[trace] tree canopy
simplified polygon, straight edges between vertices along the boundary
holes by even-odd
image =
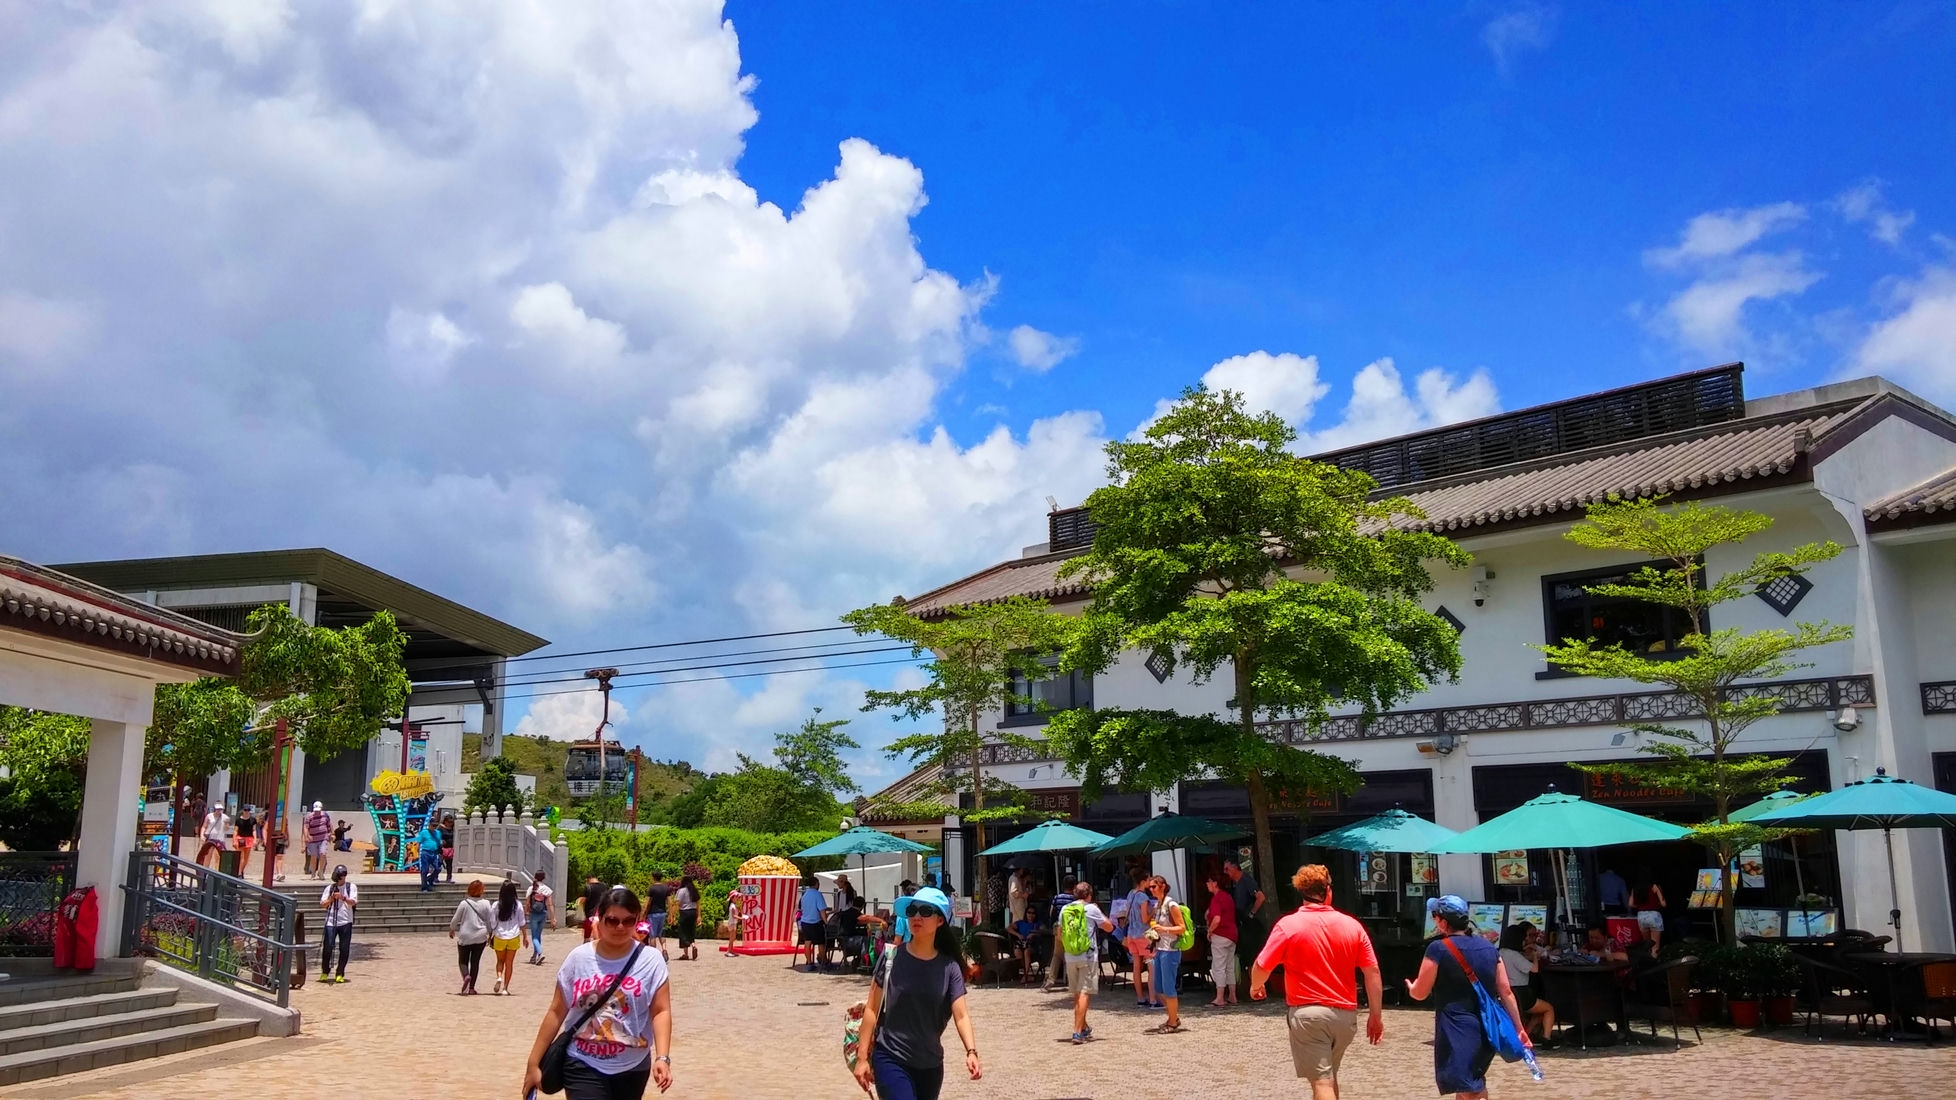
[[[1350,791],[1360,782],[1354,768],[1340,759],[1269,739],[1256,727],[1260,719],[1299,715],[1315,726],[1336,706],[1356,706],[1369,715],[1457,674],[1460,662],[1456,631],[1418,603],[1433,584],[1427,563],[1461,567],[1469,556],[1442,536],[1396,528],[1394,520],[1423,517],[1405,498],[1372,499],[1375,482],[1365,473],[1298,458],[1288,450],[1297,435],[1278,415],[1247,412],[1240,394],[1197,386],[1145,429],[1140,438],[1107,444],[1109,483],[1085,501],[1096,531],[1090,551],[1065,563],[1059,574],[1090,582],[1094,596],[1062,667],[1100,674],[1128,651],[1140,651],[1170,672],[1180,667],[1201,683],[1227,670],[1233,681],[1233,719],[1158,710],[1074,710],[1053,716],[1046,735],[1089,795],[1108,782],[1159,788],[1201,772],[1243,781],[1250,796],[1259,871],[1274,882],[1270,815],[1273,790]]]
[[[472,776],[465,792],[463,810],[466,815],[479,811],[499,811],[512,807],[520,813],[526,803],[525,795],[517,783],[514,762],[505,757],[498,756],[482,762]]]
[[[376,736],[385,720],[402,714],[411,686],[402,664],[406,638],[391,613],[382,609],[362,624],[334,629],[308,626],[282,604],[266,604],[251,613],[246,629],[258,635],[244,650],[237,690],[261,704],[260,725],[285,719],[309,758],[323,759],[363,745]]]
[[[85,718],[0,705],[0,764],[8,768],[8,775],[0,780],[0,841],[13,851],[52,851],[78,836],[91,723]]]
[[[1838,555],[1842,547],[1830,541],[1806,544],[1785,552],[1762,552],[1737,569],[1713,577],[1707,572],[1706,554],[1767,531],[1774,521],[1763,514],[1697,502],[1668,507],[1659,497],[1594,504],[1566,538],[1591,549],[1636,552],[1665,564],[1642,567],[1623,582],[1591,586],[1590,593],[1675,607],[1685,615],[1690,629],[1672,652],[1640,653],[1585,638],[1540,647],[1551,664],[1579,675],[1666,686],[1690,699],[1703,728],[1638,722],[1629,727],[1650,736],[1639,750],[1652,758],[1650,763],[1579,765],[1585,771],[1623,776],[1638,783],[1684,791],[1712,800],[1715,817],[1694,831],[1727,868],[1740,850],[1789,832],[1729,821],[1730,812],[1793,781],[1785,773],[1791,758],[1733,753],[1744,730],[1781,710],[1781,699],[1771,692],[1741,689],[1742,681],[1780,678],[1809,665],[1794,658],[1802,651],[1852,638],[1852,627],[1800,622],[1790,628],[1706,630],[1710,608],[1754,595],[1761,587]],[[1727,873],[1719,919],[1723,937],[1733,943],[1735,882]]]

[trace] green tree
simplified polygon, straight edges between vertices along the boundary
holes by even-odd
[[[656,810],[662,822],[683,829],[692,829],[704,826],[707,807],[711,804],[724,780],[724,775],[706,775],[689,790],[673,799],[666,805]]]
[[[703,813],[703,824],[712,827],[729,827],[757,832],[823,829],[832,829],[845,811],[826,790],[804,783],[785,768],[770,766],[741,754],[740,758],[741,769],[722,777]]]
[[[158,685],[154,699],[154,716],[146,734],[145,765],[151,775],[204,776],[223,769],[248,770],[264,765],[274,747],[270,726],[252,726],[255,704],[229,680],[207,677],[191,683]]]
[[[482,763],[473,774],[464,795],[463,811],[467,815],[479,811],[500,811],[511,806],[520,813],[525,804],[525,797],[516,780],[515,763],[506,757],[498,756]]]
[[[809,788],[825,792],[833,799],[842,795],[856,793],[859,788],[849,775],[841,757],[842,750],[859,748],[859,744],[840,729],[850,723],[848,719],[820,720],[821,708],[817,707],[798,731],[777,733],[775,755],[781,767],[797,782]]]
[[[411,687],[401,661],[407,640],[390,611],[377,611],[366,623],[337,629],[307,626],[284,605],[268,604],[252,612],[246,627],[258,636],[245,649],[237,682],[239,691],[261,704],[255,725],[271,726],[283,718],[309,758],[326,759],[346,750],[361,747],[378,734],[384,720],[401,715]]]
[[[0,705],[0,762],[9,774],[0,780],[0,841],[13,851],[52,851],[78,837],[91,723],[85,718]]]
[[[1541,648],[1551,664],[1579,675],[1666,686],[1688,698],[1703,728],[1637,723],[1629,726],[1651,737],[1639,750],[1655,758],[1651,763],[1581,766],[1583,771],[1623,776],[1639,783],[1686,791],[1713,801],[1714,818],[1694,831],[1726,867],[1745,848],[1789,832],[1729,821],[1731,811],[1793,781],[1784,774],[1791,758],[1737,754],[1732,749],[1746,728],[1781,711],[1781,698],[1769,691],[1740,689],[1741,681],[1779,678],[1808,664],[1793,659],[1799,652],[1852,638],[1852,627],[1802,622],[1789,629],[1706,631],[1710,608],[1754,595],[1763,586],[1840,554],[1841,546],[1830,541],[1805,544],[1787,552],[1759,553],[1741,567],[1712,579],[1704,563],[1707,552],[1736,544],[1769,529],[1774,521],[1764,514],[1693,502],[1666,509],[1658,497],[1630,501],[1613,500],[1588,507],[1586,519],[1566,534],[1569,540],[1590,549],[1634,552],[1664,564],[1642,566],[1623,583],[1589,586],[1592,595],[1640,600],[1679,610],[1690,628],[1671,653],[1638,653],[1589,639],[1567,639]],[[1734,942],[1735,877],[1726,873],[1719,922],[1724,942]]]
[[[890,757],[907,757],[912,766],[937,765],[941,770],[943,800],[878,809],[932,815],[956,814],[974,826],[975,851],[987,848],[986,823],[1022,815],[1025,795],[1019,788],[984,773],[982,751],[993,740],[1008,747],[1037,749],[1039,740],[1006,728],[988,733],[980,729],[981,717],[1008,704],[1033,702],[1015,692],[1014,682],[1029,683],[1053,676],[1055,669],[1048,659],[1066,649],[1077,627],[1077,621],[1051,613],[1044,601],[1015,597],[996,602],[953,609],[942,619],[926,620],[909,613],[898,603],[860,608],[841,617],[860,634],[878,634],[912,644],[914,656],[931,655],[923,669],[929,682],[912,690],[866,692],[864,710],[890,709],[898,721],[941,717],[942,730],[902,735],[885,748]],[[983,902],[988,860],[979,855],[973,896]],[[964,793],[972,796],[969,807],[959,805]]]
[[[1249,794],[1259,872],[1277,881],[1269,824],[1274,797],[1356,788],[1359,776],[1345,760],[1269,740],[1256,727],[1262,717],[1300,716],[1316,726],[1334,705],[1358,705],[1367,716],[1428,688],[1435,677],[1456,677],[1460,664],[1456,632],[1417,601],[1432,585],[1427,562],[1463,567],[1469,556],[1444,537],[1399,529],[1394,520],[1424,518],[1405,498],[1371,499],[1376,483],[1364,473],[1297,458],[1287,450],[1296,434],[1278,415],[1247,413],[1241,394],[1197,386],[1134,440],[1107,444],[1109,483],[1086,500],[1097,532],[1090,551],[1064,564],[1059,575],[1086,580],[1095,594],[1064,665],[1098,674],[1127,651],[1140,651],[1203,682],[1227,669],[1233,683],[1233,720],[1165,711],[1098,710],[1057,715],[1046,734],[1089,795],[1109,780],[1157,788],[1205,770],[1243,782]]]

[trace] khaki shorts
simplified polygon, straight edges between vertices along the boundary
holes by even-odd
[[[1066,957],[1066,971],[1068,992],[1075,996],[1083,994],[1091,995],[1098,991],[1100,967],[1097,956],[1070,956]]]
[[[1356,1009],[1342,1009],[1319,1005],[1298,1005],[1288,1007],[1287,1014],[1289,1043],[1296,1076],[1312,1080],[1335,1079],[1344,1053],[1356,1035],[1357,1015]]]

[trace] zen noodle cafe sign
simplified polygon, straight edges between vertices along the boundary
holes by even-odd
[[[1585,773],[1583,778],[1584,798],[1600,803],[1621,806],[1628,805],[1651,806],[1688,805],[1696,802],[1695,795],[1677,788],[1649,786],[1622,775]]]

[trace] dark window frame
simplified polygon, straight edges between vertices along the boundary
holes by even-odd
[[[1005,686],[1009,694],[1035,700],[1027,703],[1007,701],[999,724],[1000,728],[1045,725],[1051,714],[1060,711],[1093,707],[1093,678],[1089,673],[1075,672],[1060,672],[1053,677],[1035,682],[1027,678],[1015,677]],[[1066,704],[1043,709],[1037,704],[1035,687],[1063,683],[1066,687]],[[1040,660],[1050,667],[1058,664],[1057,656]]]
[[[1564,641],[1554,627],[1558,606],[1568,606],[1575,601],[1558,602],[1553,595],[1556,585],[1574,583],[1581,587],[1619,577],[1625,577],[1645,567],[1668,570],[1672,563],[1662,560],[1648,560],[1541,576],[1543,630],[1544,644],[1555,645]],[[1654,660],[1674,659],[1681,655],[1676,647],[1677,641],[1690,632],[1688,616],[1680,609],[1611,597],[1585,596],[1589,601],[1602,600],[1612,603],[1635,603],[1659,608],[1665,617],[1667,650],[1657,653],[1646,652],[1641,655]],[[1535,678],[1541,680],[1564,678],[1578,675],[1551,664],[1546,670],[1537,672]],[[1708,610],[1704,629],[1708,634],[1713,627]],[[1702,589],[1705,575],[1701,564],[1697,579]]]

